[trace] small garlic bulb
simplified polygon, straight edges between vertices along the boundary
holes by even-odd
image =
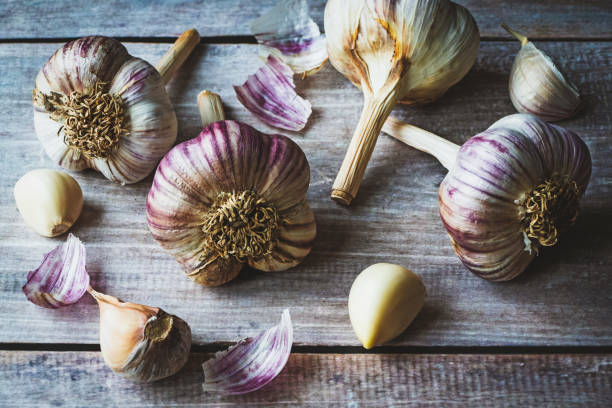
[[[147,200],[147,222],[154,239],[180,263],[188,277],[203,285],[217,286],[234,279],[245,264],[262,271],[282,271],[298,265],[310,252],[317,231],[314,215],[305,198],[310,178],[310,169],[305,155],[298,145],[286,136],[264,134],[245,124],[223,119],[222,109],[203,109],[213,103],[205,99],[219,98],[210,93],[201,93],[199,103],[202,115],[208,123],[216,113],[220,119],[210,124],[194,139],[182,143],[171,149],[158,166]]]
[[[332,199],[348,206],[355,197],[384,122],[397,102],[411,104],[433,102],[465,76],[475,61],[479,46],[479,35],[475,20],[466,8],[447,0],[329,0],[326,6],[324,19],[330,63],[364,92],[364,105],[362,114],[333,187]]]
[[[37,136],[50,158],[64,168],[75,171],[91,168],[101,172],[107,179],[124,184],[135,183],[146,177],[175,142],[177,134],[177,121],[173,107],[164,87],[165,83],[183,61],[199,40],[199,36],[195,30],[188,30],[177,41],[160,63],[161,76],[157,69],[144,60],[131,56],[120,42],[111,38],[98,36],[86,37],[66,43],[44,64],[36,78],[36,86],[33,92],[34,122]]]
[[[48,169],[37,169],[29,172],[19,179],[14,188],[14,195],[19,212],[28,225],[39,234],[46,237],[52,237],[60,235],[67,231],[76,221],[81,213],[83,205],[83,196],[82,191],[77,181],[67,173]]]
[[[521,48],[516,56],[510,73],[509,88],[511,101],[518,112],[532,114],[537,116],[547,121],[554,121],[566,119],[573,116],[580,110],[582,103],[578,88],[564,74],[554,63],[551,58],[541,51],[523,35],[502,24],[504,28],[521,42]]]
[[[382,344],[398,336],[410,325],[423,306],[426,294],[426,289],[420,277],[411,271],[399,265],[384,263],[372,265],[361,272],[355,280],[351,288],[348,301],[349,315],[353,329],[366,350]]]
[[[187,362],[191,345],[191,331],[187,323],[178,317],[168,314],[161,309],[129,302],[123,302],[115,297],[100,293],[90,288],[89,292],[97,301],[100,311],[100,346],[105,363],[116,373],[131,380],[146,382],[152,382],[172,375],[179,371]]]
[[[591,175],[591,162],[589,149],[579,136],[572,131],[547,123],[533,115],[515,114],[500,119],[484,131],[471,138],[460,147],[444,139],[411,125],[389,118],[384,127],[385,132],[418,149],[434,155],[449,171],[439,187],[439,209],[441,218],[456,253],[465,266],[479,277],[494,281],[506,281],[514,278],[523,272],[538,253],[539,248],[556,245],[561,233],[574,224],[579,210],[579,201],[586,189]]]

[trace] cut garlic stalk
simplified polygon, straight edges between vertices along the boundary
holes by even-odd
[[[76,222],[82,210],[83,204],[83,196],[82,191],[77,181],[67,173],[48,169],[37,169],[29,172],[19,179],[14,188],[14,195],[17,207],[22,217],[31,228],[42,236],[51,237],[63,234]]]
[[[117,298],[95,291],[90,287],[89,292],[97,301],[100,311],[100,346],[105,363],[116,373],[131,380],[146,382],[156,381],[174,374],[180,370],[188,360],[191,343],[191,331],[187,323],[176,316],[168,314],[161,309],[129,302],[123,302]]]
[[[511,101],[518,112],[532,114],[537,116],[547,121],[555,121],[569,118],[575,115],[580,109],[582,103],[578,89],[554,63],[550,57],[541,51],[523,35],[513,30],[502,23],[502,27],[515,37],[521,42],[521,48],[516,56],[510,73],[509,88]]]
[[[426,294],[425,286],[418,275],[399,265],[380,263],[371,266],[362,271],[355,280],[351,288],[348,301],[349,315],[354,331],[365,349],[369,349],[375,346],[385,343],[401,334],[412,322],[423,306]]]
[[[349,205],[356,195],[383,124],[397,102],[411,104],[433,102],[465,76],[475,61],[479,45],[479,35],[475,20],[466,8],[447,0],[329,0],[325,10],[325,25],[330,63],[364,92],[364,105],[362,113],[333,186],[331,198],[342,204]]]

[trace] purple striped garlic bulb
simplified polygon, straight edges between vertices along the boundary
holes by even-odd
[[[439,208],[441,217],[456,253],[465,266],[477,276],[494,281],[510,280],[522,273],[538,253],[540,248],[556,245],[561,233],[575,223],[579,207],[579,200],[585,192],[591,173],[591,160],[588,148],[581,138],[572,131],[545,122],[532,115],[514,114],[498,120],[486,130],[473,137],[460,147],[431,133],[390,118],[383,128],[385,132],[418,149],[434,155],[449,171],[439,188]]]
[[[160,62],[157,69],[144,60],[131,56],[120,42],[114,39],[100,36],[90,36],[69,42],[56,51],[43,66],[37,76],[33,95],[35,133],[49,157],[56,163],[69,170],[78,171],[91,168],[101,173],[110,180],[123,184],[135,183],[146,177],[175,142],[177,134],[177,121],[172,104],[165,90],[164,85],[199,41],[199,36],[195,30],[188,30],[177,41]]]
[[[307,204],[305,197],[309,184],[310,171],[308,161],[299,146],[286,136],[264,134],[245,124],[229,120],[220,120],[210,124],[194,139],[182,143],[171,149],[158,166],[147,200],[147,221],[154,239],[177,260],[188,277],[203,285],[214,286],[228,282],[237,276],[244,264],[261,271],[282,271],[298,265],[311,250],[316,233],[314,213]],[[205,105],[200,97],[199,104],[201,108]]]

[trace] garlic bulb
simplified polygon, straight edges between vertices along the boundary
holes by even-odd
[[[373,264],[361,272],[354,281],[350,291],[348,303],[349,315],[353,328],[364,348],[369,349],[393,339],[403,332],[410,324],[422,308],[426,294],[425,287],[420,277],[411,271],[399,265],[385,263]]]
[[[307,159],[298,145],[285,136],[263,134],[245,124],[228,120],[221,120],[208,125],[197,138],[181,143],[168,152],[158,167],[147,200],[147,219],[150,231],[161,246],[173,255],[190,278],[203,285],[221,285],[236,277],[244,264],[263,271],[282,271],[298,265],[310,251],[316,234],[314,214],[306,202],[305,195],[309,185],[310,170]]]
[[[163,86],[200,39],[195,30],[188,30],[177,42],[163,59],[160,67],[165,77],[146,61],[131,56],[120,42],[111,38],[98,36],[86,37],[66,43],[45,63],[36,78],[36,86],[33,92],[34,118],[36,134],[50,158],[64,168],[76,171],[91,168],[100,172],[108,179],[124,184],[140,181],[152,171],[161,158],[175,142],[177,134],[176,116],[170,100]]]
[[[450,171],[439,187],[439,211],[455,251],[466,267],[479,277],[495,281],[510,280],[524,271],[542,247],[556,245],[561,233],[574,224],[578,213],[579,201],[587,187],[591,172],[591,160],[588,148],[578,135],[571,131],[545,122],[532,115],[514,114],[498,120],[485,131],[473,137],[460,147],[433,134],[390,118],[385,124],[383,131],[416,148],[432,154]]]
[[[178,317],[168,314],[161,309],[129,302],[123,302],[115,297],[100,293],[90,288],[89,292],[97,301],[100,311],[100,346],[105,363],[116,373],[131,380],[146,382],[156,381],[174,374],[180,370],[188,360],[191,343],[191,332],[188,324]]]
[[[475,21],[467,9],[448,0],[329,0],[325,10],[325,28],[328,44],[329,59],[333,66],[364,92],[364,105],[362,114],[333,187],[332,198],[342,204],[349,205],[356,195],[367,165],[384,122],[397,102],[410,104],[431,102],[437,99],[451,86],[463,78],[475,61],[479,45],[479,34]]]
[[[14,195],[17,207],[22,217],[31,228],[42,236],[51,237],[63,234],[76,222],[82,210],[83,204],[83,196],[82,191],[78,183],[73,177],[66,173],[54,170],[44,169],[37,169],[29,172],[19,179],[14,188]]]
[[[521,48],[515,59],[511,71],[509,82],[509,88],[511,101],[518,112],[532,114],[537,116],[547,121],[555,121],[569,118],[579,111],[582,103],[578,89],[556,66],[549,56],[541,51],[523,35],[502,24],[504,28],[521,42]]]

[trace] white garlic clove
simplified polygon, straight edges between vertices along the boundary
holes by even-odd
[[[161,309],[129,302],[123,302],[115,297],[100,293],[90,288],[90,292],[98,303],[100,311],[100,346],[105,363],[116,373],[131,380],[146,382],[152,382],[172,375],[179,371],[187,362],[191,345],[191,331],[187,323],[176,316],[168,314]]]
[[[418,275],[399,265],[384,263],[378,263],[370,266],[360,273],[355,280],[351,288],[348,301],[349,315],[354,331],[365,349],[369,349],[393,339],[403,332],[412,322],[423,306],[426,294],[425,286]]]
[[[37,169],[29,172],[19,179],[14,188],[14,195],[19,212],[27,224],[41,236],[52,237],[63,234],[76,222],[82,210],[83,204],[83,198],[82,191],[78,183],[73,177],[66,173],[54,170],[44,169]]]
[[[547,121],[554,121],[566,119],[573,116],[580,110],[582,103],[578,89],[554,63],[551,58],[540,50],[524,36],[502,24],[504,28],[521,42],[521,48],[516,57],[511,70],[509,82],[510,99],[518,112],[535,115]]]

